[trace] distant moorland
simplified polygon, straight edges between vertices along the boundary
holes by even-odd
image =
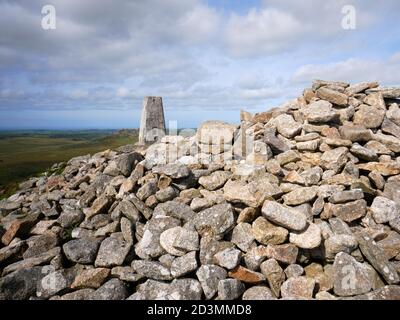
[[[78,130],[70,131],[35,130],[31,131],[0,131],[0,199],[13,191],[18,183],[33,175],[37,175],[45,171],[55,163],[66,161],[73,157],[87,154],[91,154],[108,149],[116,148],[123,145],[136,143],[137,139],[137,130]]]

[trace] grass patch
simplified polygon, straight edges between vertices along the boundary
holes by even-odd
[[[82,131],[24,131],[0,132],[0,197],[7,195],[14,191],[19,182],[23,181],[32,176],[36,176],[45,171],[49,170],[54,163],[64,162],[74,157],[89,154],[93,154],[108,149],[114,149],[123,145],[135,143],[137,140],[137,136],[123,132],[117,133],[111,130],[86,130]]]

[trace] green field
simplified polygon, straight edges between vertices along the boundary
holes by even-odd
[[[38,175],[51,167],[54,163],[66,161],[73,157],[88,154],[93,154],[97,152],[118,147],[123,145],[135,143],[137,140],[137,135],[123,131],[120,133],[113,130],[95,130],[73,131],[0,131],[0,198],[8,194],[14,189],[16,184],[32,176]]]

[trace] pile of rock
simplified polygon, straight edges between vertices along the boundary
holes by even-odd
[[[400,89],[379,87],[378,83],[361,83],[353,85],[340,82],[315,81],[299,98],[281,107],[253,115],[242,111],[240,127],[212,120],[202,124],[192,137],[166,136],[142,152],[130,145],[88,156],[70,159],[61,175],[30,179],[20,185],[20,191],[0,203],[1,222],[0,231],[0,298],[6,299],[291,299],[400,299],[400,110],[396,99],[400,97]]]

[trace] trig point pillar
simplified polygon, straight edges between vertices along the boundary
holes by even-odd
[[[145,97],[144,100],[142,110],[140,127],[139,136],[139,144],[143,144],[150,143],[160,140],[166,133],[165,122],[162,99],[161,97]]]

